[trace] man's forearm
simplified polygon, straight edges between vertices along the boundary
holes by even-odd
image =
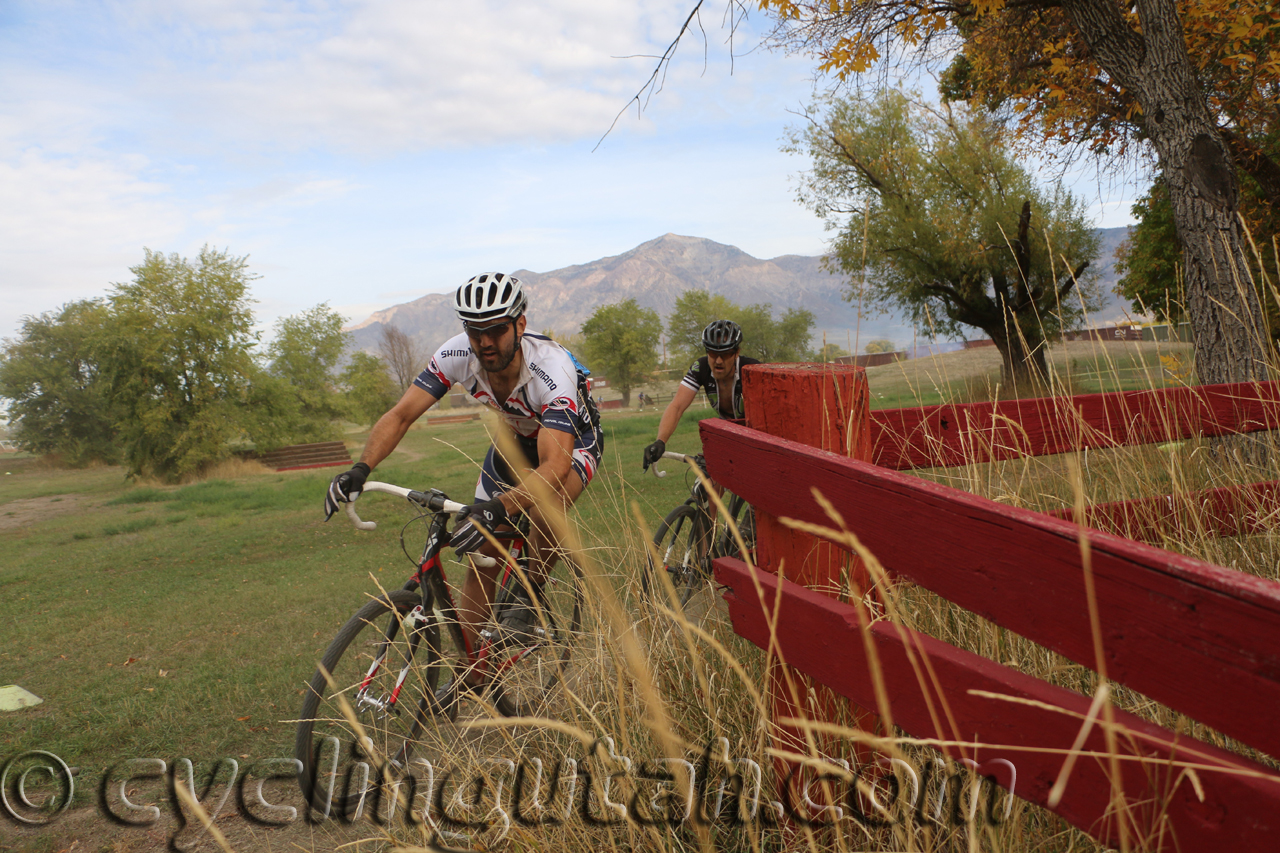
[[[541,465],[536,469],[530,470],[525,476],[524,484],[517,488],[502,493],[500,497],[508,512],[513,515],[520,512],[537,503],[539,495],[543,489],[531,485],[529,481],[533,478],[545,483],[551,494],[563,498],[565,494],[564,486],[572,472],[572,465],[564,466],[551,463]]]
[[[373,469],[391,453],[406,434],[411,422],[404,419],[393,409],[382,416],[372,430],[359,460]]]
[[[664,442],[668,441],[675,431],[682,417],[686,407],[680,407],[678,399],[673,399],[666,408],[660,420],[657,437]]]
[[[575,444],[571,433],[544,428],[539,434],[538,443],[539,466],[525,474],[525,483],[521,487],[505,492],[502,496],[504,506],[513,514],[521,511],[536,503],[539,495],[543,493],[540,486],[535,486],[528,481],[534,478],[547,486],[554,495],[563,498],[566,493],[565,484],[573,473],[572,460]]]
[[[436,397],[415,386],[411,386],[398,403],[381,417],[372,429],[361,456],[360,461],[372,469],[389,455],[398,445],[411,425],[438,401]]]

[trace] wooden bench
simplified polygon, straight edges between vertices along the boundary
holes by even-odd
[[[351,465],[350,454],[343,441],[330,441],[284,447],[251,457],[277,471],[297,470],[344,465]]]
[[[434,416],[427,419],[428,424],[433,425],[441,425],[479,420],[481,416],[479,412],[475,412],[468,414]]]

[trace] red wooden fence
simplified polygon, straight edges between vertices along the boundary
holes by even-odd
[[[871,414],[872,460],[882,466],[900,470],[923,467],[945,467],[1013,458],[1177,440],[1194,437],[1247,433],[1280,428],[1280,382],[1264,382],[1180,388],[877,411]],[[1110,503],[1087,509],[1089,525],[1158,544],[1167,537],[1220,536],[1260,532],[1280,525],[1280,483],[1266,482]],[[1059,518],[1071,518],[1071,509],[1050,513]]]
[[[711,476],[765,512],[830,526],[810,490],[815,487],[839,509],[855,534],[891,571],[1085,666],[1095,666],[1077,529],[1074,525],[724,422],[704,421],[700,426]],[[1107,534],[1090,532],[1090,557],[1109,677],[1273,756],[1280,756],[1280,734],[1270,725],[1280,697],[1280,585]],[[1026,769],[1017,793],[1042,804],[1062,756],[1016,748],[1068,749],[1080,721],[970,694],[973,689],[1029,698],[1078,714],[1090,700],[881,622],[871,632],[884,657],[894,720],[916,736],[979,741],[1006,749],[983,748],[985,760],[1003,755]],[[1055,429],[1047,401],[1021,401],[989,407],[937,407],[916,417],[900,411],[873,424],[915,422],[919,434],[934,436],[930,449],[972,462],[950,419],[959,411],[971,439],[985,430],[988,459],[1098,445],[1097,437],[1152,440],[1276,424],[1275,388],[1232,387],[1077,399],[1073,406],[1088,429]],[[1125,762],[1125,793],[1138,813],[1170,796],[1165,849],[1272,849],[1280,811],[1280,779],[1263,767],[1123,715],[1125,753],[1149,763]],[[784,659],[861,704],[875,703],[850,612],[843,605],[783,581],[778,639]],[[1110,792],[1099,764],[1082,761],[1057,811],[1071,822],[1107,841],[1117,839],[1115,824],[1104,822]],[[758,642],[768,610],[743,568],[721,560],[716,575],[730,587],[735,630]],[[1205,802],[1172,783],[1180,774],[1167,763],[1174,757],[1198,764]],[[919,679],[905,658],[908,647],[935,661],[932,684]],[[1012,407],[1042,429],[1019,436],[1003,421]],[[911,446],[901,444],[895,468],[913,465]]]
[[[867,459],[870,449],[868,431],[869,391],[863,370],[818,364],[759,365],[744,375],[744,396],[753,401],[747,408],[746,424],[755,430],[849,457]],[[756,508],[756,552],[792,580],[807,586],[840,587],[844,572],[850,584],[861,591],[872,587],[864,566],[850,563],[846,554],[827,543],[820,543],[783,525],[767,507]],[[774,660],[768,674],[774,721],[804,715],[829,721],[841,718],[840,706],[850,704],[819,688],[811,699],[807,681]],[[806,740],[824,738],[778,724],[773,733],[776,747],[786,752],[806,753]],[[855,703],[847,710],[861,728],[874,731],[880,723],[867,703]],[[789,778],[793,786],[801,784],[791,765],[779,759],[775,767],[781,777]],[[806,417],[795,417],[795,400],[806,400]],[[866,761],[870,753],[861,745],[857,757]]]
[[[1094,505],[1086,508],[1086,524],[1096,529],[1113,531],[1136,540],[1159,543],[1166,537],[1183,540],[1199,536],[1216,537],[1261,533],[1280,525],[1280,482],[1270,481],[1244,485],[1228,486],[1175,495],[1167,495]],[[1047,513],[1053,517],[1070,520],[1073,514],[1069,508]]]
[[[1200,435],[1211,436],[1280,428],[1280,383],[1266,382],[1178,388],[968,404],[951,404],[871,412],[871,436],[874,449],[871,462],[897,470],[925,467],[945,467],[1079,450],[1171,441]]]
[[[1060,752],[1071,748],[1091,703],[1089,697],[1043,682],[932,638],[880,621],[870,626],[895,724],[916,736],[984,743],[980,750],[955,745],[943,752],[987,763],[1005,758],[1017,769],[1016,795],[1044,807],[1065,756]],[[1280,780],[1258,765],[1216,747],[1181,737],[1119,710],[1114,721],[1126,733],[1119,741],[1124,792],[1139,816],[1130,826],[1129,838],[1149,835],[1153,829],[1174,837],[1180,850],[1274,850],[1280,823]],[[717,580],[732,587],[727,597],[735,632],[767,649],[772,625],[776,626],[776,648],[789,664],[856,702],[875,703],[875,689],[864,644],[848,638],[859,629],[853,607],[769,574],[757,573],[754,582],[747,566],[733,559],[717,561]],[[1111,806],[1107,765],[1096,756],[1108,752],[1103,732],[1095,725],[1081,748],[1091,755],[1077,763],[1062,799],[1053,810],[1077,827],[1113,844],[1119,836],[1114,821],[1104,819]],[[1195,766],[1204,801],[1174,761]],[[994,699],[974,691],[1041,703],[1042,707]],[[927,656],[931,671],[922,679],[917,666]],[[776,615],[774,609],[779,584],[784,590]]]

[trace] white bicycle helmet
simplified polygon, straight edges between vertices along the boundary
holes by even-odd
[[[506,317],[517,318],[524,312],[527,302],[526,296],[519,280],[509,274],[490,272],[475,276],[457,290],[455,296],[455,312],[462,322],[477,322]]]

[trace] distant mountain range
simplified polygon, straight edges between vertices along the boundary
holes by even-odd
[[[873,339],[888,338],[900,347],[911,344],[918,336],[901,316],[865,313],[859,323],[857,307],[844,298],[848,290],[846,278],[824,271],[821,257],[786,255],[766,260],[757,259],[737,248],[702,238],[666,234],[622,254],[544,273],[514,270],[529,292],[529,328],[573,335],[599,306],[633,298],[640,306],[655,309],[665,322],[680,294],[695,287],[723,295],[737,304],[771,303],[779,313],[789,308],[807,308],[817,317],[814,345],[820,345],[823,338],[846,348],[856,341],[855,349]],[[382,310],[350,328],[355,349],[376,351],[382,326],[393,325],[432,350],[460,330],[452,309],[452,293],[430,295]],[[1112,268],[1115,248],[1126,236],[1127,228],[1100,229],[1103,246],[1101,284],[1108,300],[1103,310],[1092,317],[1090,325],[1101,325],[1123,319],[1126,305],[1112,292],[1116,277]]]

